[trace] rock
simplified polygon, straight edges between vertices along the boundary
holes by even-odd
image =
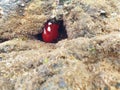
[[[119,82],[120,78],[119,70],[120,66],[119,64],[120,56],[119,50],[120,42],[120,35],[118,32],[112,34],[99,36],[94,38],[88,39],[84,38],[80,38],[69,40],[64,40],[59,42],[55,45],[56,44],[47,44],[39,41],[28,40],[24,41],[17,39],[19,40],[14,39],[14,40],[7,41],[1,44],[0,45],[1,47],[5,45],[8,45],[12,47],[13,45],[18,44],[18,42],[23,45],[15,47],[9,52],[5,53],[1,52],[0,56],[4,56],[2,61],[0,63],[1,68],[0,69],[1,73],[1,77],[5,78],[6,79],[10,79],[9,83],[13,82],[12,83],[10,87],[11,87],[15,88],[12,90],[23,89],[32,89],[36,90],[38,89],[43,90],[47,90],[47,89],[51,90],[55,90],[64,88],[65,90],[69,89],[71,90],[75,90],[79,88],[87,90],[88,89],[92,90],[94,89],[98,89],[100,88],[105,89],[107,82],[108,88],[117,88],[114,90],[117,90],[118,86],[118,84],[116,87],[115,83]],[[5,82],[0,89],[2,90],[2,87],[5,86],[7,90],[8,90],[9,86],[6,86],[6,82]],[[22,49],[25,45],[27,49]],[[47,62],[43,62],[45,61],[47,57]],[[2,82],[5,79],[1,79]],[[87,87],[83,85],[87,84]],[[111,85],[115,85],[114,87]],[[34,43],[34,45],[31,44]]]
[[[82,1],[77,0],[75,1],[71,1],[68,3],[64,3],[63,8],[63,18],[67,33],[69,38],[71,39],[79,37],[86,37],[90,38],[95,36],[97,35],[101,35],[105,33],[107,34],[108,33],[116,31],[119,31],[119,24],[120,24],[119,20],[119,16],[120,10],[116,8],[119,8],[118,1],[116,0],[117,1],[112,0],[112,1],[101,2],[100,0],[95,2],[95,4],[91,1],[86,0]],[[45,22],[50,19],[55,9],[54,0],[50,0],[49,3],[47,1],[39,0],[32,0],[34,1],[28,0],[15,0],[17,1],[11,0],[6,0],[8,1],[1,0],[0,3],[1,13],[2,17],[0,20],[0,35],[1,33],[0,39],[9,39],[17,37],[21,37],[26,36],[24,37],[34,38],[34,36],[41,33]],[[114,16],[113,18],[112,12],[117,13],[115,18]],[[103,13],[105,14],[104,17],[106,18],[103,18]]]
[[[63,11],[64,12],[63,17],[64,23],[67,33],[68,38],[61,39],[56,43],[46,43],[36,38],[36,34],[38,37],[42,31],[43,24],[52,16],[52,10],[56,8],[53,4],[53,0],[0,0],[0,13],[2,10],[0,21],[0,90],[101,90],[119,90],[120,74],[120,31],[120,23],[119,16],[120,10],[119,4],[120,4],[118,0],[97,0],[99,1],[93,0],[67,0],[64,2]]]
[[[41,9],[47,7],[47,4],[45,4],[45,1],[38,0],[34,0],[31,4],[31,0],[29,0],[29,4],[28,1],[20,0],[15,1],[17,2],[10,1],[12,0],[7,0],[5,3],[4,0],[2,0],[0,3],[1,3],[0,7],[1,7],[3,12],[2,17],[0,21],[0,34],[1,34],[0,38],[3,39],[9,39],[17,37],[21,37],[23,36],[30,37],[30,36],[32,37],[37,34],[41,32],[43,26],[46,21],[48,16],[44,15],[44,11]],[[37,2],[37,6],[36,4]]]
[[[114,5],[117,5],[117,2],[111,1],[112,2],[107,1],[106,0],[106,4],[105,2],[96,1],[95,5],[91,0],[77,1],[78,0],[74,1],[67,6],[66,7],[64,10],[69,13],[64,15],[65,19],[66,29],[68,33],[68,38],[86,37],[90,38],[92,37],[106,33],[106,34],[112,32],[116,31],[116,30],[118,31],[120,27],[118,26],[119,22],[116,23],[116,26],[114,23],[115,28],[111,27],[112,25],[109,25],[114,22],[115,19],[116,20],[119,18],[113,18],[110,14],[110,13],[115,12],[115,7],[110,6],[113,4],[111,4],[107,5],[107,2],[110,3],[114,3]],[[120,13],[120,12],[116,7],[117,12]],[[103,18],[103,14],[104,12],[104,17],[106,18]],[[113,20],[114,21],[108,21],[110,20],[113,19]],[[81,32],[85,32],[86,33],[81,33]],[[109,10],[111,7],[111,11]],[[103,8],[103,10],[100,9]],[[75,4],[72,4],[73,3]],[[71,9],[68,9],[69,8]]]

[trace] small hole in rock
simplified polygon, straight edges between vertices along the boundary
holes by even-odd
[[[104,18],[107,18],[107,14],[106,11],[102,10],[100,12],[100,16]]]
[[[65,25],[64,26],[64,21],[62,20],[58,20],[55,22],[59,25],[58,32],[59,35],[58,35],[57,39],[56,39],[49,43],[56,43],[61,40],[67,38],[68,38],[68,37]],[[45,42],[43,39],[42,34],[44,32],[44,28],[41,30],[43,30],[42,33],[35,35],[35,38],[38,40]],[[48,20],[44,25],[44,27],[47,23],[51,21],[52,20]]]

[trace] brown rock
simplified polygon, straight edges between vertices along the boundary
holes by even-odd
[[[68,39],[62,40],[57,43],[46,43],[41,41],[34,38],[35,35],[41,33],[44,23],[49,19],[52,14],[51,10],[52,11],[54,7],[53,0],[21,0],[25,2],[19,4],[21,8],[17,8],[17,12],[13,8],[17,6],[13,2],[9,10],[5,14],[3,6],[1,10],[3,10],[2,17],[0,20],[0,90],[119,90],[120,88],[120,30],[119,32],[120,27],[119,12],[120,14],[119,4],[120,4],[118,0],[76,0],[69,2],[64,5],[63,9],[64,15],[63,13],[64,22],[68,35]],[[1,1],[5,0],[0,0],[0,4],[2,4]],[[10,1],[6,0],[4,1]]]

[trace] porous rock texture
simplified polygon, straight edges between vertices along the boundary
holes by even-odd
[[[63,11],[63,18],[67,33],[68,38],[61,40],[56,43],[46,43],[42,41],[36,39],[36,35],[41,33],[43,28],[44,23],[50,18],[52,14],[52,10],[55,10],[54,0],[0,0],[0,90],[120,90],[120,0],[64,0]]]

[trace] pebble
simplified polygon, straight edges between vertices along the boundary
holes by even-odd
[[[104,87],[104,90],[109,90],[108,87]]]
[[[59,83],[58,83],[60,88],[65,88],[67,85],[64,80],[65,79],[60,79]]]
[[[2,52],[7,53],[9,50],[10,52],[11,47],[9,45],[5,45],[2,49]]]
[[[2,61],[2,57],[0,57],[0,61]]]
[[[100,10],[100,16],[105,17],[107,17],[107,15],[106,11],[102,10]]]
[[[116,86],[116,88],[120,88],[120,83],[117,83]]]

